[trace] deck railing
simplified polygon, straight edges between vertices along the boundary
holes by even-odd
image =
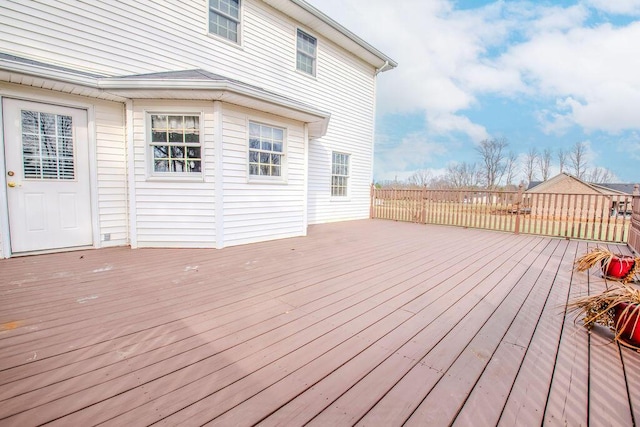
[[[628,244],[631,249],[634,250],[636,254],[640,254],[640,192],[639,187],[637,184],[634,189],[633,199],[632,214],[630,229],[629,234]]]
[[[640,248],[640,197],[634,199],[629,195],[534,193],[519,191],[449,190],[413,189],[378,189],[372,186],[371,195],[371,218],[376,218],[432,224],[450,225],[522,233],[620,243],[629,241],[633,210],[635,221],[634,237]]]

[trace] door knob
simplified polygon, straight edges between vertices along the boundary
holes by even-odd
[[[16,187],[16,183],[11,181],[7,183],[9,187],[14,188],[12,187]]]

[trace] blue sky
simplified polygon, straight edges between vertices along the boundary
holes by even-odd
[[[568,149],[578,141],[587,144],[589,167],[609,168],[621,182],[640,182],[640,26],[640,0],[525,1],[443,0],[308,0],[314,5],[398,62],[399,68],[380,74],[378,81],[376,144],[374,174],[375,180],[404,179],[423,168],[438,176],[452,162],[473,162],[479,160],[474,147],[484,138],[506,138],[511,151],[522,156],[531,148]],[[552,172],[557,172],[557,160],[554,155]]]

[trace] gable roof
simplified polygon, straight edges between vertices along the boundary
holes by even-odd
[[[545,181],[540,182],[536,185],[532,186],[531,183],[525,192],[544,192],[549,191],[553,192],[555,191],[550,189],[552,188],[560,183],[567,180],[572,181],[579,186],[583,186],[586,192],[590,190],[598,193],[602,193],[600,189],[593,188],[591,185],[585,182],[574,176],[567,173],[562,172],[557,175]]]
[[[632,195],[635,184],[595,184],[586,182],[574,176],[564,172],[563,172],[545,181],[532,181],[527,188],[526,192],[542,192],[564,180],[570,179],[580,185],[584,186],[585,188],[599,193],[613,195],[611,194]]]
[[[534,188],[535,187],[541,184],[546,181],[531,181],[528,186],[526,190],[524,191],[527,191]]]
[[[393,60],[315,7],[303,0],[262,0],[267,4],[298,21],[310,29],[322,35],[368,63],[374,66],[377,70],[376,74],[382,72],[395,68],[398,64]]]

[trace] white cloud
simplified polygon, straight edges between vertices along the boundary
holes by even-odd
[[[633,15],[640,15],[640,0],[589,0],[585,3],[606,13],[616,14]]]
[[[555,32],[538,35],[527,42],[513,46],[499,61],[507,68],[518,70],[526,79],[528,86],[544,97],[556,97],[557,110],[550,113],[551,121],[542,125],[547,130],[567,129],[571,124],[579,125],[587,131],[602,130],[609,132],[640,128],[640,122],[634,112],[640,109],[640,85],[637,80],[640,70],[640,44],[635,42],[640,39],[640,23],[635,23],[618,29],[607,24],[591,28],[578,28],[565,32]]]
[[[489,138],[489,135],[484,127],[473,122],[464,116],[450,114],[444,113],[446,114],[429,115],[427,118],[427,122],[429,126],[429,132],[438,135],[446,135],[454,133],[462,133],[470,136],[473,141],[478,142]]]
[[[506,96],[535,95],[574,100],[569,112],[562,113],[573,123],[590,130],[599,129],[610,131],[640,127],[640,123],[630,112],[640,109],[640,87],[637,83],[640,67],[640,22],[619,28],[606,24],[594,27],[584,26],[589,14],[588,6],[612,13],[634,13],[640,10],[640,0],[594,0],[568,7],[546,6],[531,2],[497,2],[471,10],[455,10],[452,2],[441,0],[407,0],[394,4],[385,0],[353,0],[347,3],[342,0],[315,0],[319,7],[345,24],[398,61],[399,68],[381,75],[378,88],[382,101],[378,106],[380,111],[400,113],[425,109],[436,129],[448,129],[451,116],[477,105],[479,94],[490,93]],[[365,20],[362,13],[365,8],[367,12]],[[475,131],[475,126],[463,127]]]
[[[481,118],[487,95],[504,100],[506,104],[530,109],[530,114],[538,120],[540,130],[548,134],[561,135],[582,130],[588,133],[603,132],[615,135],[640,129],[640,79],[640,21],[616,20],[617,15],[640,16],[640,0],[577,0],[571,6],[560,6],[534,0],[498,1],[469,10],[458,10],[454,0],[405,0],[398,2],[383,0],[308,0],[332,17],[397,61],[400,67],[378,76],[378,113],[424,113],[427,126],[420,138],[408,137],[394,147],[376,147],[376,173],[421,169],[415,157],[423,155],[425,160],[444,155],[435,141],[477,142],[489,136]],[[503,120],[510,120],[507,110]],[[476,113],[473,120],[468,111]]]
[[[546,32],[563,31],[582,26],[589,16],[589,12],[587,8],[581,5],[577,5],[565,8],[557,6],[545,7],[537,9],[537,16],[535,16],[531,23],[529,34],[542,34]]]
[[[385,101],[378,103],[378,110],[382,113],[399,113],[423,110],[429,116],[434,129],[451,129],[451,117],[477,103],[475,93],[466,86],[488,86],[494,88],[497,80],[510,81],[515,87],[519,80],[517,76],[509,76],[489,66],[483,68],[478,65],[478,58],[486,53],[487,46],[501,42],[508,33],[507,24],[500,19],[500,6],[496,5],[476,11],[455,11],[451,2],[443,0],[406,0],[395,3],[384,0],[353,0],[347,3],[342,0],[314,0],[316,5],[400,63],[398,69],[380,75],[378,87],[379,98]],[[471,131],[469,138],[476,138],[478,125],[466,124],[462,126],[454,126],[455,131]],[[486,75],[488,80],[493,79],[495,83],[480,83],[475,76],[467,71],[474,68]],[[367,10],[364,20],[362,10]]]
[[[375,163],[375,175],[377,179],[395,179],[388,174],[395,175],[402,171],[413,171],[424,168],[424,166],[438,157],[448,153],[448,144],[430,141],[426,133],[417,132],[408,135],[402,139],[399,143],[387,140],[383,136],[379,136],[375,147],[376,153],[379,157]]]

